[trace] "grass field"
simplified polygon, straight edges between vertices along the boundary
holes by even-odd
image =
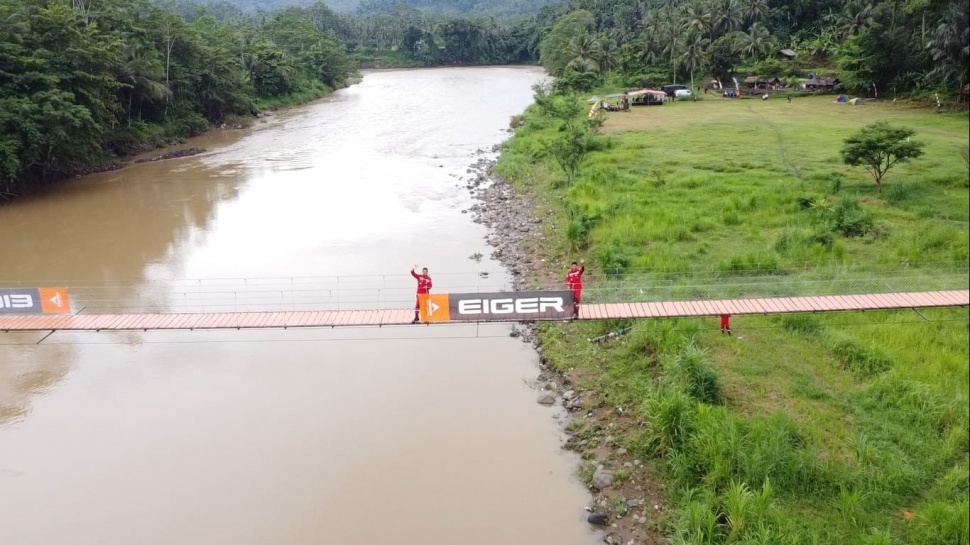
[[[625,430],[623,446],[642,459],[658,461],[673,513],[662,526],[675,543],[871,543],[968,544],[970,377],[967,309],[938,309],[917,314],[911,311],[734,318],[734,336],[720,335],[715,320],[681,320],[551,325],[542,328],[543,354],[553,366],[615,407],[633,408],[646,425]],[[504,149],[497,170],[537,198],[547,231],[546,243],[534,250],[553,263],[586,256],[590,264],[589,298],[641,297],[647,299],[768,293],[826,293],[967,286],[969,173],[960,153],[970,130],[966,113],[940,113],[877,101],[856,107],[823,97],[726,100],[708,98],[608,114],[601,149],[590,154],[571,187],[544,151],[544,143],[556,135],[555,125],[532,109]],[[843,166],[838,153],[845,137],[867,124],[882,119],[914,128],[925,145],[926,156],[890,171],[881,192],[862,169]],[[595,345],[585,340],[630,324],[632,332],[611,344]],[[551,270],[538,284],[560,280],[560,270]]]

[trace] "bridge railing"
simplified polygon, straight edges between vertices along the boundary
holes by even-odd
[[[858,266],[846,265],[805,269],[760,268],[712,271],[651,271],[604,278],[584,289],[584,300],[591,302],[639,302],[762,297],[778,297],[808,295],[834,295],[966,289],[970,283],[970,270],[965,263],[937,263],[930,267],[882,266]]]
[[[415,282],[408,274],[381,275],[137,280],[101,282],[52,282],[0,281],[0,287],[51,285],[70,289],[73,310],[90,313],[117,312],[218,312],[328,310],[411,308],[414,304]],[[940,263],[859,265],[845,263],[783,268],[757,265],[719,270],[633,270],[620,275],[605,275],[592,269],[586,276],[583,298],[585,302],[640,302],[808,295],[829,295],[963,289],[970,285],[970,268],[966,261]],[[435,292],[465,293],[498,292],[509,288],[508,275],[503,271],[488,273],[434,273]],[[560,290],[565,287],[557,280],[533,287]]]

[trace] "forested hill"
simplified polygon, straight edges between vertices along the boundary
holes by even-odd
[[[427,13],[443,15],[482,15],[503,18],[532,15],[538,12],[543,6],[559,2],[561,0],[323,0],[330,9],[340,13],[357,13],[364,14],[393,12],[401,6],[407,6]],[[316,0],[219,0],[217,1],[201,1],[200,4],[215,6],[222,4],[230,5],[244,12],[265,11],[273,11],[293,7],[305,7],[314,4]]]
[[[501,18],[510,18],[533,15],[539,11],[543,6],[562,3],[558,0],[362,0],[357,8],[357,13],[385,13],[392,12],[397,5],[404,4],[422,11],[447,15],[483,15]],[[328,2],[350,1],[354,0],[328,0]],[[339,9],[336,5],[332,5],[333,9]]]

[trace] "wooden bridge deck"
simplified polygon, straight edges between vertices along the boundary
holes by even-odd
[[[107,314],[71,315],[0,315],[0,331],[114,331],[283,328],[403,325],[410,323],[414,316],[413,309],[389,309],[385,310],[345,310],[323,311],[197,313]],[[970,290],[764,298],[667,302],[584,304],[580,310],[580,319],[591,320],[630,318],[659,318],[716,316],[724,314],[741,315],[906,309],[970,306]]]

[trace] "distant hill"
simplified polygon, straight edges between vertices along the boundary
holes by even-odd
[[[391,13],[395,6],[402,4],[430,13],[464,15],[491,15],[499,17],[517,15],[529,15],[537,13],[543,6],[561,2],[559,0],[354,0],[322,0],[332,9],[338,12],[379,13]],[[308,6],[313,4],[316,0],[221,0],[212,2],[198,2],[202,4],[230,4],[244,11],[254,11],[259,10],[270,11],[293,6]]]
[[[544,6],[562,2],[559,0],[413,0],[360,0],[356,12],[363,13],[393,12],[395,5],[405,4],[422,11],[433,13],[463,15],[489,15],[499,17],[536,14]],[[328,0],[326,1],[351,2],[355,0]],[[330,5],[333,9],[339,10],[335,5]]]

